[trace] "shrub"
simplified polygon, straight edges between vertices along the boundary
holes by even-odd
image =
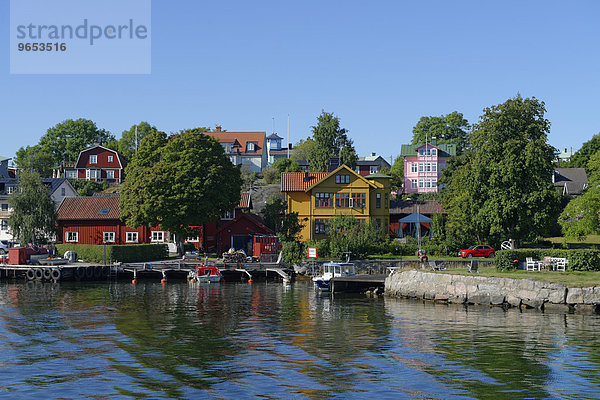
[[[79,259],[89,262],[103,263],[104,259],[104,251],[106,248],[106,263],[119,262],[136,262],[151,261],[165,259],[168,255],[168,249],[166,244],[148,244],[126,245],[105,245],[63,244],[56,244],[58,255],[62,255],[69,250],[75,251]]]
[[[289,264],[295,264],[300,262],[304,257],[304,246],[300,243],[296,241],[282,241],[282,257],[283,261]]]
[[[575,249],[571,250],[563,249],[544,249],[538,248],[536,249],[525,249],[503,250],[497,251],[494,263],[497,269],[501,271],[511,270],[515,268],[514,261],[525,262],[527,257],[531,257],[541,261],[544,257],[559,257],[568,259],[567,269],[574,271],[600,271],[600,250],[584,249]]]

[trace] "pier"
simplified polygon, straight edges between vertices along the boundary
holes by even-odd
[[[366,274],[364,275],[358,275],[332,278],[330,281],[331,288],[331,292],[363,292],[370,290],[377,289],[383,291],[385,287],[385,280],[388,274]]]

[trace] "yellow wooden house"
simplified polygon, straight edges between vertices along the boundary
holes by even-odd
[[[304,225],[300,235],[301,241],[324,239],[327,234],[329,220],[340,214],[352,215],[360,221],[370,221],[380,227],[385,233],[389,232],[389,221],[390,177],[379,173],[362,177],[344,164],[330,173],[319,172],[315,173],[305,172],[282,172],[281,190],[285,195],[288,213],[297,212],[300,223]]]

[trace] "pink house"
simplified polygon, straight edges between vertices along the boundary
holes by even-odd
[[[418,193],[439,192],[438,180],[441,175],[442,171],[447,165],[447,160],[451,157],[456,156],[456,146],[453,144],[439,144],[433,143],[410,145],[402,145],[401,149],[401,153],[404,163],[404,193]]]

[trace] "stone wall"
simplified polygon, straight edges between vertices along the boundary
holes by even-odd
[[[387,268],[394,268],[405,269],[409,268],[431,270],[430,263],[419,263],[418,261],[396,260],[354,260],[350,261],[355,265],[356,274],[381,274],[389,272]],[[434,261],[435,265],[446,269],[465,268],[471,263],[471,260],[466,260],[444,261]],[[306,273],[310,274],[312,270],[313,261],[305,260],[295,267],[296,272],[302,274]],[[480,266],[489,266],[493,265],[493,261],[489,260],[472,260]],[[315,269],[318,272],[322,264],[329,261],[321,261],[314,261]]]
[[[600,303],[600,287],[576,288],[569,288],[561,284],[538,281],[530,279],[517,279],[494,277],[485,277],[473,275],[454,275],[408,270],[394,272],[385,280],[385,293],[389,295],[455,303],[493,305],[528,308],[568,310],[572,307],[576,309],[596,311]]]

